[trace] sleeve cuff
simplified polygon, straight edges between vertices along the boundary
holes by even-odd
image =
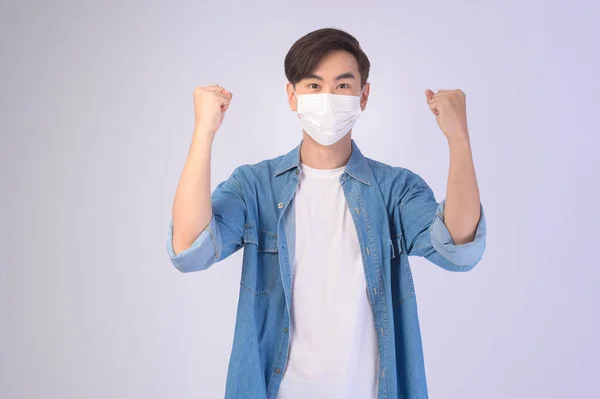
[[[171,261],[175,268],[182,272],[187,272],[201,270],[205,269],[217,260],[219,255],[217,248],[217,243],[220,242],[219,231],[216,220],[213,216],[209,224],[194,241],[190,247],[175,255],[173,244],[173,224],[171,219],[169,226],[169,230],[166,244],[166,248]]]
[[[479,222],[477,226],[474,241],[467,243],[458,245],[454,243],[450,233],[444,222],[444,209],[445,199],[438,206],[435,217],[430,229],[431,242],[435,250],[442,256],[457,266],[468,268],[475,266],[481,259],[485,250],[486,228],[486,222],[483,209],[481,205],[481,214]]]

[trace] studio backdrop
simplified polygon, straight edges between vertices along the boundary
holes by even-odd
[[[192,92],[196,86],[219,83],[235,95],[214,143],[212,154],[212,188],[229,176],[235,167],[281,156],[297,145],[302,137],[296,114],[288,109],[283,60],[294,40],[317,28],[338,26],[356,37],[371,61],[371,94],[367,108],[354,127],[353,137],[365,156],[416,172],[429,183],[439,201],[445,197],[449,149],[426,103],[424,90],[461,89],[466,93],[468,122],[476,170],[488,228],[486,252],[481,262],[469,273],[449,273],[422,259],[411,259],[422,333],[430,398],[600,398],[597,384],[600,353],[599,156],[598,4],[594,1],[392,1],[386,2],[322,1],[284,2],[272,0],[259,2],[16,2],[2,2],[0,20],[0,397],[8,399],[51,398],[223,398],[239,291],[242,251],[202,272],[182,274],[171,265],[165,247],[174,193],[187,155],[194,123]]]

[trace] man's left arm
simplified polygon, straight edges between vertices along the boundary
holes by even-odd
[[[481,207],[480,198],[470,144],[466,115],[466,95],[460,90],[441,90],[436,93],[428,89],[425,94],[430,109],[436,117],[437,123],[448,140],[450,155],[450,161],[446,197],[443,211],[444,221],[455,245],[471,243],[475,237],[477,227],[481,217]]]
[[[448,140],[450,152],[450,164],[446,197],[441,203],[437,203],[431,189],[424,180],[415,174],[408,174],[403,186],[404,192],[399,195],[400,201],[399,207],[404,240],[408,255],[422,256],[445,269],[453,271],[467,271],[472,269],[482,257],[486,244],[486,222],[480,199],[471,152],[466,121],[465,96],[460,90],[440,90],[437,94],[427,89],[426,96],[428,105],[436,117],[438,124]]]

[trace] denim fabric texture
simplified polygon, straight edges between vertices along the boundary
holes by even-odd
[[[228,179],[220,183],[212,193],[213,216],[209,224],[190,247],[176,255],[172,245],[172,220],[169,226],[166,247],[172,263],[178,270],[185,273],[204,270],[243,248],[243,257],[235,332],[228,368],[225,397],[233,399],[250,398],[275,399],[284,374],[289,349],[290,305],[294,251],[294,195],[299,182],[301,143],[288,154],[252,165],[243,165],[236,168]],[[405,168],[390,166],[363,156],[356,143],[352,139],[352,153],[340,180],[359,239],[369,300],[378,337],[379,369],[379,398],[428,398],[415,291],[408,256],[420,256],[449,271],[469,271],[480,261],[485,249],[486,225],[482,207],[474,241],[456,246],[444,222],[444,201],[436,203],[433,192],[421,177]]]

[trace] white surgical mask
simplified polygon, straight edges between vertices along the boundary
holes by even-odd
[[[307,94],[296,95],[297,99],[297,112],[300,118],[300,123],[303,129],[317,142],[322,145],[331,145],[337,142],[349,132],[362,112],[360,104],[361,92],[360,96],[331,94],[329,93]]]

